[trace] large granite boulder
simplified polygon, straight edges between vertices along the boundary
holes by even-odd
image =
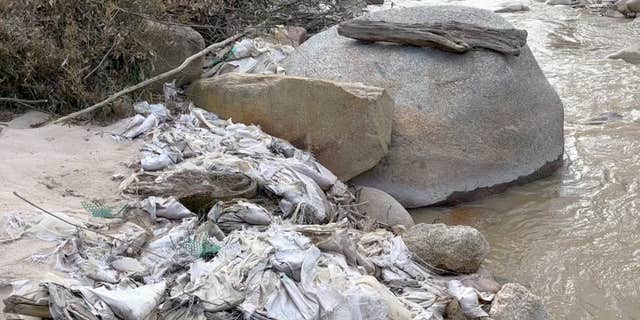
[[[533,294],[523,286],[515,283],[509,283],[504,285],[500,291],[496,295],[493,301],[489,314],[492,319],[497,320],[547,320],[551,318],[547,312],[541,299]]]
[[[447,201],[467,200],[489,191],[500,191],[510,183],[550,174],[561,162],[563,150],[563,109],[561,101],[543,74],[528,47],[518,56],[509,56],[487,50],[479,50],[461,54],[450,53],[432,49],[381,43],[364,43],[338,35],[335,27],[308,39],[284,64],[288,74],[360,83],[386,88],[396,103],[393,118],[392,143],[388,154],[376,168],[354,179],[354,183],[378,188],[390,194],[406,207],[419,207]],[[431,6],[426,7],[394,9],[372,13],[370,18],[396,22],[414,23],[456,20],[490,27],[509,28],[514,27],[496,14],[486,10],[457,6]]]
[[[237,122],[260,125],[265,132],[288,141],[299,148],[311,151],[318,161],[343,180],[347,180],[372,168],[380,161],[387,152],[391,137],[393,101],[384,89],[355,83],[339,83],[331,81],[286,76],[243,74],[232,73],[196,82],[190,87],[187,94],[196,105],[226,118],[230,118]]]
[[[435,267],[445,270],[461,273],[474,273],[480,268],[481,264],[490,251],[490,245],[484,237],[477,229],[467,226],[448,226],[444,224],[431,224],[419,223],[408,230],[401,236],[408,249],[424,261]]]

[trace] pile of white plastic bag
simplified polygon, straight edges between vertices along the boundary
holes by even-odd
[[[22,303],[58,319],[442,319],[448,304],[458,301],[464,314],[470,318],[486,316],[480,304],[490,302],[493,296],[461,284],[462,277],[441,275],[427,265],[416,260],[398,235],[358,213],[354,197],[347,186],[309,154],[280,139],[270,136],[255,126],[234,123],[192,106],[175,118],[163,104],[136,104],[137,115],[129,120],[119,138],[145,139],[139,170],[122,183],[122,191],[138,204],[124,217],[104,220],[99,234],[77,229],[72,238],[62,241],[56,251],[36,259],[55,262],[56,268],[69,276],[65,279],[48,276],[39,284],[24,282],[16,283],[14,295],[7,300],[9,312]],[[187,189],[206,186],[225,194],[234,188],[222,185],[227,177],[242,177],[247,190],[240,199],[219,199],[203,212],[196,212],[184,201],[195,197]],[[199,176],[220,177],[205,182],[180,180]],[[199,190],[198,196],[216,197],[216,193]]]

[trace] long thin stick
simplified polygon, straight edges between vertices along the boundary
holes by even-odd
[[[95,230],[90,229],[84,226],[74,223],[51,212],[43,208],[28,200],[14,191],[13,194],[20,199],[32,206],[51,216],[52,217],[77,228],[92,232],[105,237],[127,244],[127,241],[111,235]],[[144,251],[154,255],[160,258],[165,259],[165,257],[159,255],[152,251],[136,245],[131,243],[130,245],[138,248]]]
[[[220,47],[224,47],[243,36],[247,32],[244,32],[233,36],[221,42],[215,43],[211,45],[199,52],[189,57],[178,67],[146,80],[135,85],[126,88],[110,96],[106,99],[85,109],[73,113],[58,119],[53,122],[55,124],[61,123],[98,109],[114,101],[124,95],[154,83],[168,78],[180,72],[185,69],[195,60]]]
[[[45,99],[35,100],[29,100],[13,98],[0,97],[0,102],[13,102],[23,104],[39,104],[46,103],[49,101]]]

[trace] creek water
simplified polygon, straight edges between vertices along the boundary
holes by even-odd
[[[470,225],[482,231],[492,245],[492,251],[485,264],[495,275],[526,285],[536,294],[542,297],[554,319],[640,319],[640,67],[606,58],[609,54],[640,41],[640,20],[600,17],[585,9],[578,9],[565,6],[551,6],[531,1],[529,12],[501,14],[516,26],[529,32],[528,43],[544,73],[563,100],[565,111],[565,147],[564,166],[554,176],[509,190],[479,201],[448,208],[426,208],[414,210],[412,214],[416,222]],[[489,8],[502,1],[474,0],[470,1],[393,1],[396,7],[443,3],[467,5]],[[588,124],[587,120],[607,112],[614,112],[622,116],[600,125]]]

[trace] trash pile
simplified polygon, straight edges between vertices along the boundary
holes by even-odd
[[[254,39],[244,39],[235,43],[232,47],[217,53],[214,57],[209,58],[203,74],[203,78],[208,78],[214,76],[232,72],[245,73],[268,74],[284,74],[284,69],[280,66],[280,62],[286,58],[295,50],[293,46],[274,43],[259,37]]]
[[[187,103],[181,104],[179,116],[173,116],[165,104],[136,104],[137,115],[131,119],[119,139],[145,139],[139,170],[121,183],[122,192],[133,200],[126,210],[113,215],[96,215],[88,222],[79,222],[73,236],[62,241],[53,253],[33,257],[40,261],[54,263],[57,270],[66,273],[67,278],[45,275],[41,282],[21,281],[13,283],[14,292],[5,302],[5,312],[55,319],[438,319],[450,318],[450,306],[455,305],[468,318],[488,316],[482,307],[490,304],[494,294],[475,289],[470,283],[475,276],[445,274],[419,260],[408,250],[399,234],[402,229],[376,222],[360,213],[352,190],[306,152],[295,148],[288,142],[268,135],[255,126],[233,123]]]

